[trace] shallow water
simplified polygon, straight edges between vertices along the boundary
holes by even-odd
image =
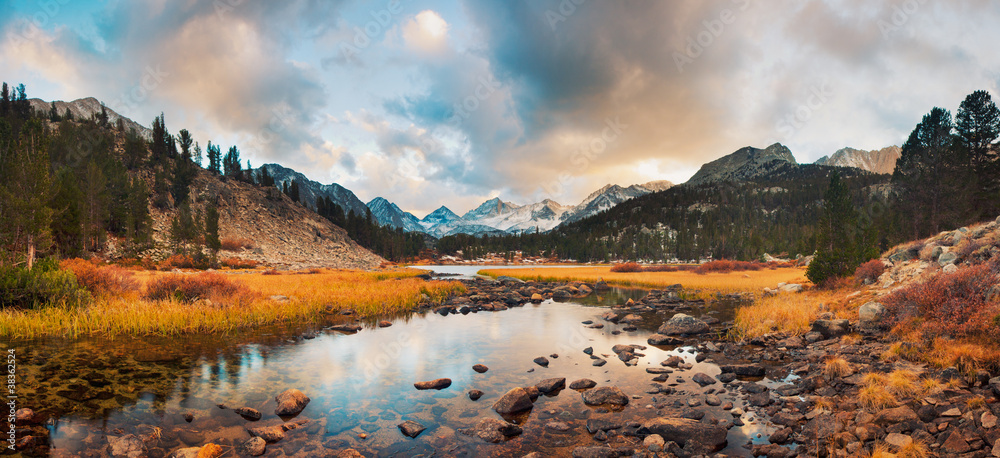
[[[326,447],[352,447],[368,454],[382,456],[446,455],[451,456],[518,456],[537,449],[548,455],[568,455],[575,445],[598,445],[586,431],[586,419],[622,415],[626,418],[652,418],[656,411],[646,406],[665,397],[645,394],[654,376],[644,371],[672,355],[681,355],[695,368],[670,375],[681,400],[720,385],[703,388],[688,381],[695,372],[718,375],[719,367],[709,362],[696,363],[694,349],[647,348],[637,367],[626,367],[610,350],[616,344],[646,344],[645,340],[663,320],[664,315],[645,313],[637,331],[612,334],[624,326],[605,322],[604,329],[587,329],[581,321],[600,322],[601,306],[643,296],[644,290],[614,290],[607,294],[564,303],[550,301],[502,311],[443,316],[431,313],[398,317],[389,328],[368,327],[355,335],[321,330],[314,339],[279,337],[303,335],[304,328],[271,329],[271,334],[146,338],[46,340],[16,343],[21,373],[19,407],[30,407],[53,418],[49,425],[52,456],[73,456],[82,451],[106,447],[106,437],[133,433],[149,438],[148,447],[168,453],[176,448],[212,442],[235,446],[248,437],[244,427],[252,424],[217,403],[230,408],[250,406],[265,414],[259,425],[280,421],[274,414],[274,396],[288,388],[297,388],[313,399],[299,417],[312,420],[303,429],[290,431],[285,440],[269,445],[267,456],[312,456]],[[580,393],[566,389],[554,396],[541,396],[529,415],[520,419],[525,433],[500,445],[489,444],[457,432],[483,418],[499,418],[490,406],[510,388],[531,385],[550,377],[595,379],[599,386],[612,385],[635,397],[622,413],[601,413],[583,403]],[[731,429],[727,453],[747,455],[741,445],[756,433],[770,431],[760,424]],[[416,391],[413,382],[443,377],[452,379],[452,387],[439,391]],[[395,425],[412,419],[428,427],[416,440],[404,437]],[[604,367],[594,367],[583,348],[589,347],[608,361]],[[553,420],[567,423],[571,429],[563,433],[544,427]],[[471,401],[465,393],[472,388],[486,392],[479,401]],[[547,369],[531,362],[536,356],[550,357]],[[479,362],[490,370],[480,375],[470,368]],[[743,405],[733,392],[719,397]],[[189,424],[182,415],[195,416]]]
[[[475,278],[478,272],[482,270],[520,269],[543,268],[547,269],[552,268],[566,268],[587,267],[583,265],[561,265],[547,265],[543,266],[529,265],[420,265],[410,266],[416,269],[429,270],[438,275],[448,276],[454,278],[468,279]]]

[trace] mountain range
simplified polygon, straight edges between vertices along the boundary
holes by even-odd
[[[845,167],[853,167],[881,174],[892,174],[894,170],[896,162],[901,157],[901,148],[897,146],[890,146],[879,150],[864,151],[852,148],[844,148],[837,151],[832,156],[825,156],[814,162],[818,165],[836,166]]]

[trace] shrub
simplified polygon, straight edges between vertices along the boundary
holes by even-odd
[[[192,302],[198,299],[221,299],[230,298],[238,293],[245,292],[243,288],[223,275],[215,273],[200,273],[195,275],[175,274],[155,278],[147,284],[144,297],[153,300],[162,300],[173,299],[184,302]]]
[[[624,263],[619,263],[612,266],[611,272],[642,272],[643,270],[642,266],[635,262],[628,262]]]
[[[701,274],[712,273],[727,273],[735,271],[757,271],[764,268],[766,264],[758,262],[719,260],[714,260],[700,265],[695,269],[695,273]]]
[[[255,268],[259,265],[259,261],[245,259],[235,258],[226,258],[220,261],[220,264],[225,267],[232,269],[251,269]]]
[[[220,242],[221,242],[221,249],[227,251],[238,251],[244,249],[253,249],[255,246],[251,240],[243,238],[222,238]]]
[[[861,284],[870,284],[875,282],[885,272],[886,268],[883,262],[879,259],[874,259],[858,266],[854,273],[854,277],[857,282]]]
[[[89,301],[90,297],[86,290],[80,287],[75,276],[72,271],[64,270],[57,270],[55,262],[45,263],[40,262],[31,270],[19,267],[0,267],[0,307],[5,308],[9,307],[30,309],[46,305],[62,304],[71,306],[78,305]]]
[[[262,275],[280,275],[282,274],[278,271],[273,269],[270,269],[263,272],[262,271]]]
[[[1000,304],[987,302],[986,296],[994,284],[1000,265],[1000,259],[995,258],[988,263],[963,268],[951,274],[939,272],[924,282],[910,285],[888,295],[884,301],[890,323],[895,325],[917,322],[921,332],[927,337],[944,336],[959,337],[985,337],[995,341],[1000,329],[993,318],[1000,313]]]
[[[139,283],[133,273],[117,266],[100,266],[93,262],[76,258],[62,261],[60,265],[64,269],[71,271],[75,274],[78,284],[96,295],[118,295],[133,291],[138,291]]]
[[[175,254],[165,259],[159,263],[160,270],[184,269],[183,268],[204,270],[213,267],[212,259],[208,256],[200,252],[198,252],[193,255]]]

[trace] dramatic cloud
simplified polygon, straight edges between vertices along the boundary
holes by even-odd
[[[323,182],[336,181],[354,190],[365,201],[380,195],[420,215],[444,203],[460,214],[493,195],[524,204],[547,197],[571,205],[605,183],[632,184],[657,179],[684,182],[701,164],[748,145],[762,147],[778,141],[788,146],[800,161],[808,162],[846,146],[870,149],[901,143],[922,115],[936,105],[954,110],[965,95],[980,88],[997,93],[1000,58],[989,44],[1000,41],[1000,5],[989,1],[861,0],[791,1],[728,0],[671,2],[553,0],[523,1],[436,0],[418,1],[176,2],[114,2],[91,11],[55,11],[30,34],[37,9],[22,7],[0,21],[4,36],[0,65],[11,73],[5,79],[26,82],[43,97],[69,99],[93,95],[143,123],[164,110],[172,130],[187,127],[200,139],[237,144],[256,164],[277,160]]]

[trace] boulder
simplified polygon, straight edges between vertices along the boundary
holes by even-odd
[[[692,382],[693,381],[703,387],[709,385],[717,383],[715,379],[708,375],[700,372],[695,374],[692,378]]]
[[[236,413],[245,419],[252,421],[257,421],[261,419],[262,415],[258,410],[248,407],[241,407],[233,410]]]
[[[484,373],[488,371],[488,367],[482,364],[477,364],[473,366],[472,367],[472,368],[475,372],[480,373]]]
[[[418,382],[414,383],[414,387],[418,390],[427,390],[431,389],[438,390],[444,389],[449,387],[452,383],[451,379],[447,378],[440,378],[435,380]]]
[[[958,254],[954,252],[950,251],[941,254],[938,260],[939,265],[943,267],[950,264],[955,264],[958,260]]]
[[[862,305],[859,309],[859,320],[863,322],[871,323],[880,322],[885,313],[885,307],[881,303],[872,301]]]
[[[299,414],[306,406],[310,402],[310,398],[300,391],[296,389],[289,389],[279,395],[274,399],[277,403],[275,410],[275,414],[279,416],[291,416]]]
[[[532,400],[525,389],[517,387],[510,390],[506,393],[493,405],[493,409],[500,414],[512,414],[530,410],[533,406]]]
[[[555,392],[562,389],[566,387],[566,378],[550,378],[541,381],[534,386],[542,393],[545,394]]]
[[[653,334],[647,339],[647,343],[651,345],[679,345],[683,343],[683,340],[670,336],[659,334]]]
[[[483,418],[476,425],[469,429],[458,430],[462,433],[470,436],[477,437],[484,441],[492,443],[498,443],[509,437],[513,437],[522,434],[522,429],[518,426],[502,421],[490,418]]]
[[[531,302],[536,304],[541,303],[544,299],[542,295],[537,293],[535,293],[531,295],[530,300]]]
[[[817,320],[812,323],[811,331],[816,332],[822,335],[824,339],[828,339],[846,334],[850,331],[850,325],[848,319],[838,319],[834,320]]]
[[[737,365],[728,365],[720,366],[721,373],[732,373],[738,376],[755,377],[761,377],[765,375],[765,368],[759,365],[753,364],[741,364]]]
[[[628,404],[629,400],[628,396],[618,388],[605,386],[592,389],[582,393],[583,401],[588,405],[606,405],[623,406]]]
[[[141,438],[133,434],[121,436],[108,436],[108,452],[112,458],[141,458],[146,456],[146,448],[144,443]]]
[[[682,313],[678,313],[661,325],[656,334],[668,335],[699,334],[706,333],[709,329],[708,324],[701,320]]]
[[[481,398],[484,394],[484,392],[480,390],[475,389],[471,389],[468,393],[470,400],[475,401]]]
[[[635,453],[633,449],[622,447],[615,448],[603,446],[581,446],[574,449],[572,453],[572,458],[613,458],[631,456]]]
[[[788,448],[775,444],[764,444],[760,445],[754,445],[752,448],[752,456],[763,456],[769,458],[789,458],[795,456],[795,452]]]
[[[643,446],[649,451],[653,452],[657,452],[662,451],[665,444],[663,437],[657,434],[649,434],[643,441]]]
[[[777,289],[781,292],[791,292],[798,293],[803,291],[803,285],[799,284],[786,284]]]
[[[873,422],[878,425],[885,426],[912,421],[919,422],[919,416],[909,407],[903,406],[901,407],[884,409],[877,413]]]
[[[543,367],[547,367],[549,365],[549,361],[546,357],[542,356],[543,357],[538,357],[533,360],[534,363],[538,365]]]
[[[251,438],[242,443],[238,448],[240,454],[252,456],[259,456],[264,454],[266,450],[266,441],[259,437],[251,437]]]
[[[574,381],[569,385],[570,389],[579,390],[588,389],[592,388],[596,386],[596,382],[590,379],[581,379]]]
[[[596,291],[606,291],[610,290],[610,288],[608,284],[602,280],[599,279],[595,284],[593,290]]]
[[[660,417],[645,422],[640,431],[659,435],[666,441],[671,441],[680,445],[687,451],[701,447],[710,451],[721,450],[727,444],[727,430],[720,426],[702,423],[691,419]],[[691,443],[696,444],[693,448]]]
[[[415,438],[421,434],[427,428],[421,424],[411,420],[408,420],[404,422],[397,425],[400,431],[406,436],[411,438]]]

